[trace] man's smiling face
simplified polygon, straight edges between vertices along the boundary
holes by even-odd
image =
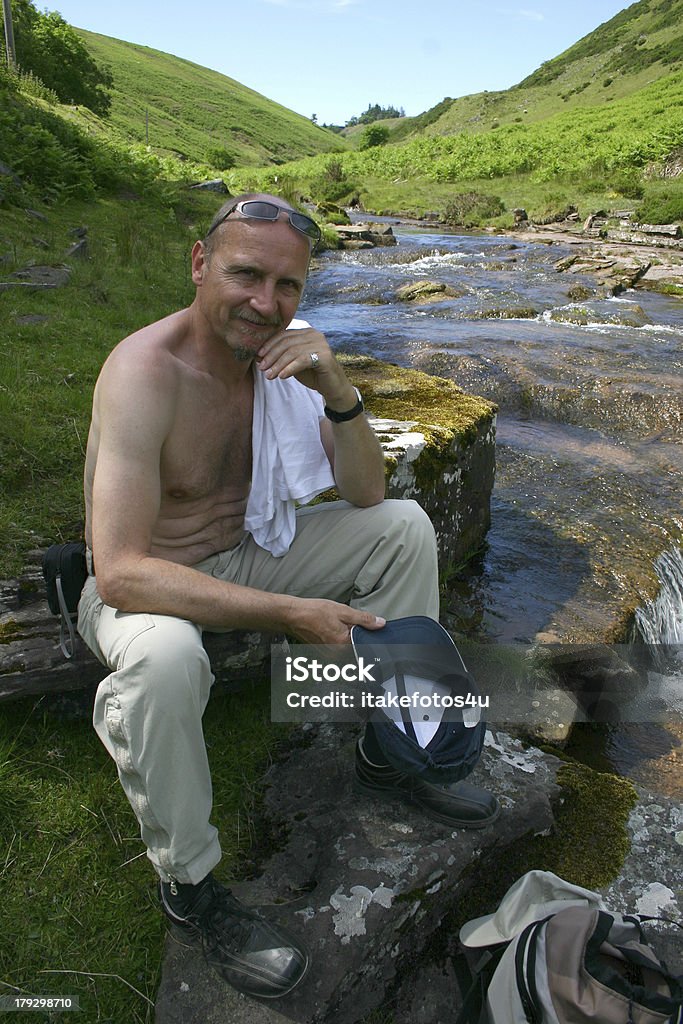
[[[263,344],[277,333],[285,329],[294,317],[302,295],[310,257],[310,243],[284,219],[273,222],[265,222],[235,218],[228,219],[219,229],[208,260],[201,242],[196,243],[192,256],[193,281],[197,286],[197,307],[210,333],[217,339],[222,339],[239,361],[253,359]]]

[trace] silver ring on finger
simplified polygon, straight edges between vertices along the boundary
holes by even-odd
[[[316,368],[319,363],[319,356],[317,352],[310,352],[309,354],[311,362],[312,368]]]

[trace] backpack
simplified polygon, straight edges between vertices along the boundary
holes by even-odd
[[[683,975],[672,974],[647,943],[640,922],[651,918],[606,911],[597,893],[594,900],[583,900],[568,892],[564,909],[556,909],[558,900],[552,903],[554,912],[526,924],[512,939],[481,947],[482,934],[467,934],[474,921],[461,929],[461,940],[470,946],[477,945],[481,954],[474,968],[468,968],[464,957],[458,964],[459,981],[465,1000],[455,1024],[666,1024],[683,1024]],[[534,875],[562,881],[548,872],[529,872]],[[478,920],[490,923],[492,918]]]
[[[356,658],[362,656],[374,665],[375,695],[389,707],[372,712],[369,719],[380,747],[387,760],[394,768],[432,784],[450,784],[465,778],[476,766],[484,743],[486,724],[481,718],[482,702],[475,681],[467,670],[452,638],[438,622],[425,616],[412,616],[388,621],[380,630],[368,630],[356,625],[351,629],[351,641]]]
[[[76,640],[74,625],[76,619],[79,600],[88,575],[86,559],[86,546],[84,542],[70,542],[51,545],[44,554],[42,561],[42,570],[46,585],[48,605],[52,613],[60,616],[60,647],[65,658],[69,659],[73,656]]]

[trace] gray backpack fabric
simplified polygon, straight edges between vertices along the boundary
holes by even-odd
[[[460,984],[465,980],[464,1004],[456,1024],[666,1024],[683,1024],[683,976],[671,973],[646,942],[641,925],[642,918],[605,911],[596,906],[570,905],[544,918],[526,925],[517,936],[506,942],[480,949],[479,961],[474,968],[464,972],[460,965]]]

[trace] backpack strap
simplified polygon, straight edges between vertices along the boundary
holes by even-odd
[[[535,976],[538,933],[551,917],[546,917],[527,926],[518,938],[515,953],[515,970],[517,987],[526,1019],[531,1024],[542,1024],[542,1016]]]
[[[74,617],[68,608],[63,592],[61,574],[58,574],[55,579],[55,583],[60,613],[60,631],[59,636],[60,644],[60,648],[65,658],[69,660],[73,656],[77,639],[74,628]]]
[[[459,988],[464,999],[454,1024],[488,1024],[489,1019],[486,1010],[486,993],[491,979],[505,951],[510,943],[504,942],[485,949],[477,964],[471,968],[464,953],[454,957],[453,964]]]

